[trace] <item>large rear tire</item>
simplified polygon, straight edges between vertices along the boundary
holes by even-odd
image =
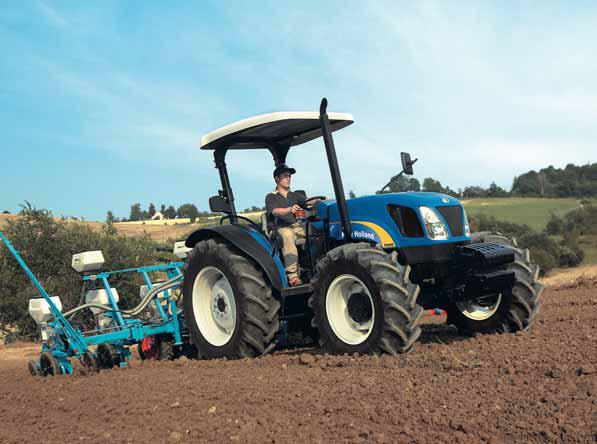
[[[515,282],[510,295],[505,293],[486,298],[482,301],[459,304],[451,303],[447,308],[447,322],[456,326],[461,333],[471,335],[478,333],[505,333],[529,330],[535,320],[541,306],[540,297],[544,287],[538,280],[539,274],[539,266],[531,262],[529,249],[519,249],[516,240],[498,234],[486,233],[472,234],[473,242],[491,242],[507,246],[514,250],[515,261],[507,265],[506,269],[515,272]]]
[[[392,260],[391,255],[366,243],[345,244],[332,250],[318,263],[313,283],[313,292],[308,305],[314,310],[313,325],[319,330],[321,347],[333,353],[388,353],[393,355],[410,351],[421,333],[418,322],[423,310],[416,302],[419,291],[419,287],[409,281],[409,267],[404,267]]]
[[[233,359],[259,356],[272,350],[275,345],[275,338],[280,326],[279,319],[280,304],[272,295],[271,288],[262,271],[254,262],[228,243],[213,239],[209,239],[198,243],[188,255],[183,286],[183,303],[185,322],[190,332],[192,341],[197,348],[199,357],[204,358],[224,358]]]

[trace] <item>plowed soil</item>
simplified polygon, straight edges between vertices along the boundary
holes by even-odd
[[[26,354],[37,354],[37,347],[0,349],[0,443],[46,442],[122,443],[168,442],[224,443],[228,442],[273,443],[331,442],[396,443],[481,443],[556,442],[579,443],[597,442],[597,285],[592,281],[570,288],[545,290],[541,315],[530,333],[463,338],[444,324],[444,317],[427,315],[423,337],[410,355],[396,357],[327,356],[314,349],[285,351],[254,360],[145,362],[133,359],[130,369],[108,370],[92,376],[33,377],[26,371]]]

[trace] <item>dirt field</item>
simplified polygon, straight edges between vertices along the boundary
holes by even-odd
[[[474,443],[553,442],[584,443],[597,442],[597,282],[587,280],[579,288],[549,289],[543,294],[544,307],[531,333],[463,338],[443,324],[444,317],[427,315],[424,334],[413,352],[401,357],[325,356],[314,349],[278,352],[264,358],[240,361],[204,361],[142,362],[134,359],[130,369],[105,371],[93,376],[35,378],[26,371],[26,358],[37,354],[37,345],[8,346],[0,349],[0,443],[45,442],[134,442],[224,442],[279,443],[283,442],[444,443]]]

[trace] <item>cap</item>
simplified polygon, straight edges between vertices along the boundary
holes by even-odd
[[[290,167],[286,164],[279,164],[275,169],[273,173],[274,178],[280,175],[285,172],[290,172],[290,174],[295,174],[296,170],[295,169]]]

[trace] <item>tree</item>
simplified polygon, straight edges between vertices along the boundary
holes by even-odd
[[[423,191],[440,193],[444,192],[444,190],[440,182],[431,178],[425,178],[423,182]]]
[[[489,189],[487,191],[487,196],[495,198],[500,197],[506,197],[508,196],[508,192],[502,188],[498,186],[494,181],[490,185]]]
[[[177,214],[176,209],[171,205],[168,207],[162,212],[165,218],[168,219],[175,219]]]
[[[357,197],[353,190],[350,190],[349,193],[349,198],[351,198],[352,199]]]
[[[194,223],[197,217],[199,217],[199,212],[197,208],[194,204],[187,203],[180,206],[176,213],[179,218],[189,218],[191,223]]]
[[[117,221],[112,211],[108,211],[107,214],[106,219],[106,223],[111,224],[112,224]]]
[[[420,191],[420,182],[415,178],[409,178],[403,175],[401,175],[393,180],[389,185],[387,189],[388,190],[383,192],[385,193],[415,191]],[[381,194],[378,190],[375,194]]]
[[[11,214],[8,210],[4,210],[3,213],[4,214]]]
[[[161,204],[161,208],[160,211],[163,215],[166,210],[166,206],[165,204]]]
[[[465,198],[479,198],[486,197],[487,195],[487,191],[483,188],[479,186],[469,186],[464,188],[462,195]]]
[[[129,220],[132,221],[138,221],[142,220],[143,216],[140,203],[136,203],[132,205],[131,206]]]
[[[149,218],[152,218],[156,213],[156,209],[153,203],[150,203],[148,210],[148,214]]]

